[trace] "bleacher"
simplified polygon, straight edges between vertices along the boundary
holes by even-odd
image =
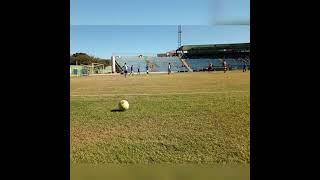
[[[200,71],[207,70],[209,64],[211,63],[215,69],[222,69],[223,65],[223,60],[221,59],[210,59],[203,58],[199,59],[186,59],[186,63],[195,71]],[[235,59],[228,58],[230,59],[225,59],[231,70],[232,69],[242,69],[243,65],[243,60],[245,60],[241,58]],[[248,59],[246,59],[247,65],[250,66],[250,60]]]
[[[125,62],[129,68],[129,70],[132,64],[135,72],[136,70],[137,72],[137,68],[140,67],[140,71],[142,72],[147,70],[145,70],[146,64],[146,63],[144,59],[142,58],[131,56],[123,56],[119,57],[116,57],[116,61],[120,67],[123,67]]]
[[[163,57],[145,56],[141,57],[135,56],[119,56],[121,57],[116,57],[116,62],[120,65],[118,66],[123,67],[125,62],[128,66],[130,70],[131,65],[133,65],[134,71],[137,72],[137,68],[140,67],[140,72],[146,72],[146,65],[150,66],[149,67],[149,72],[167,72],[168,70],[168,63],[171,63],[171,67],[172,72],[186,71],[186,68],[182,67],[182,63],[178,57]]]
[[[149,67],[149,72],[167,72],[168,64],[170,62],[172,66],[172,72],[188,72],[187,68],[183,67],[182,63],[178,57],[166,57],[144,56],[140,57],[138,56],[119,56],[121,57],[116,57],[116,61],[119,66],[123,67],[126,62],[130,70],[132,64],[135,72],[137,72],[138,67],[140,67],[140,72],[146,72],[146,65],[150,66]],[[217,70],[223,69],[223,59],[218,59],[201,58],[197,59],[185,59],[186,63],[190,66],[193,71],[203,71],[207,70],[209,64],[212,63],[213,67]],[[239,69],[243,69],[243,61],[245,60],[248,67],[250,67],[250,58],[226,58],[225,60],[229,66],[230,70]]]
[[[182,68],[182,63],[178,57],[146,57],[146,62],[151,66],[149,67],[154,67],[150,69],[152,73],[153,72],[167,72],[168,68],[168,63],[172,64],[171,65],[171,70],[174,72],[176,72],[184,70],[186,68]]]

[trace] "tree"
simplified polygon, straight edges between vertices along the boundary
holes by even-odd
[[[89,65],[93,63],[98,63],[103,64],[107,66],[110,66],[111,64],[111,60],[109,59],[103,59],[96,57],[88,55],[85,53],[75,53],[70,56],[70,65],[77,65],[75,64],[82,65]]]

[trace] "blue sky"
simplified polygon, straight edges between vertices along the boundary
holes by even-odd
[[[177,48],[177,25],[182,23],[182,45],[193,44],[208,44],[227,43],[250,42],[250,12],[249,0],[155,0],[71,0],[71,11],[70,18],[71,22],[70,33],[70,53],[83,52],[102,58],[109,58],[114,53],[158,53],[172,50]],[[234,25],[214,25],[215,21],[221,24],[236,24]],[[238,24],[248,24],[246,25],[236,25]]]
[[[77,25],[71,26],[70,35],[71,53],[80,52],[84,52],[102,58],[109,58],[114,53],[120,54],[141,53],[158,53],[176,49],[178,45],[177,42],[177,26],[167,25],[168,26],[162,25],[155,26],[149,25],[143,25],[139,26],[127,25],[120,26],[116,25],[94,26]],[[208,44],[231,43],[235,43],[250,42],[250,28],[247,26],[212,26],[204,25],[202,26],[196,25],[194,26],[182,26],[182,45],[195,44]]]
[[[71,11],[70,17],[71,25],[175,25],[179,24],[186,25],[213,25],[214,20],[221,21],[231,21],[235,22],[240,21],[249,21],[250,17],[250,0],[71,0],[70,5],[71,6],[70,13]]]

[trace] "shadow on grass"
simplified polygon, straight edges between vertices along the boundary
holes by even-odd
[[[125,112],[123,110],[117,109],[112,109],[111,112]]]

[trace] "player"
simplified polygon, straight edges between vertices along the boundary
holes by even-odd
[[[140,67],[139,65],[137,70],[139,75],[140,75]]]
[[[224,60],[223,63],[224,69],[224,73],[226,73],[228,67],[227,64],[226,60]]]
[[[130,70],[131,70],[129,75],[133,75],[132,76],[134,75],[133,69],[133,65],[132,65]]]
[[[149,74],[149,70],[148,72],[149,68],[147,64],[146,67],[146,73]]]
[[[168,66],[168,75],[171,74],[171,63],[169,63]]]
[[[122,68],[124,69],[125,78],[126,78],[128,71],[128,65],[127,67],[126,62]]]
[[[208,72],[212,71],[212,64],[210,63],[208,67]]]
[[[246,62],[247,61],[243,60],[243,72],[246,72]]]

